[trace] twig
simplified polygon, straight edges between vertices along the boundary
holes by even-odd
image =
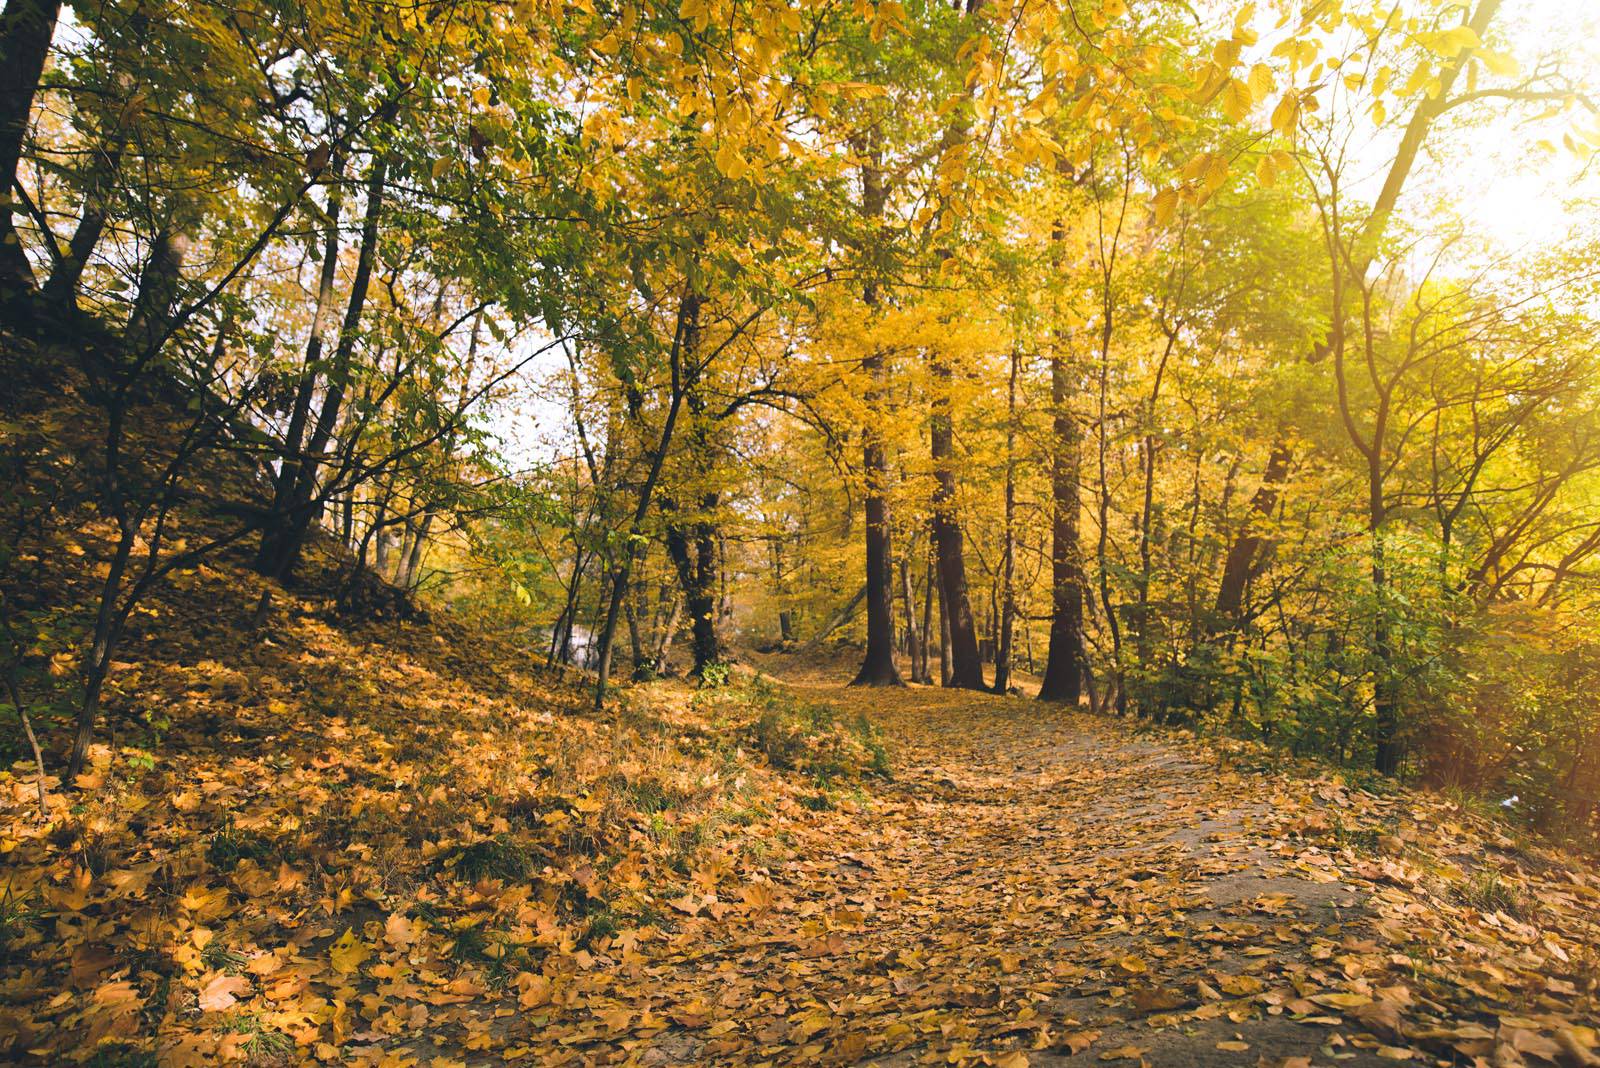
[[[33,753],[38,771],[37,786],[39,805],[42,818],[48,820],[49,812],[44,759],[26,707],[21,698],[14,671],[7,676],[7,688],[13,705],[18,713]]]

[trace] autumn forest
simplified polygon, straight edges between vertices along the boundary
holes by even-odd
[[[4,0],[0,49],[0,1061],[37,1065],[964,1064],[1598,1066],[1600,1059],[1600,10],[1558,0],[311,0]]]

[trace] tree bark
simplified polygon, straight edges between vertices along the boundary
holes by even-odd
[[[327,323],[332,316],[340,245],[339,232],[342,199],[337,184],[330,186],[327,210],[327,225],[315,307],[301,371],[290,413],[273,488],[273,500],[253,566],[260,573],[271,576],[277,568],[282,534],[280,529],[291,506],[301,464],[306,430],[322,369],[320,365]],[[387,555],[380,531],[378,538],[379,569],[383,567]],[[375,523],[381,521],[382,511],[380,507]]]
[[[611,590],[598,648],[594,707],[603,710],[608,686],[616,630],[639,538],[672,440],[684,397],[683,361],[686,353],[692,357],[698,350],[700,331],[699,319],[703,298],[691,289],[685,293],[679,305],[674,338],[669,350],[669,404],[657,445],[651,454],[648,474],[638,493],[635,509],[629,524],[626,541],[614,571]]]
[[[1080,429],[1069,408],[1069,371],[1059,338],[1052,353],[1051,366],[1054,453],[1052,459],[1052,612],[1046,665],[1038,699],[1077,705],[1083,693],[1085,658],[1083,647],[1083,576],[1078,533],[1079,519],[1079,473]]]
[[[1005,482],[1004,491],[1004,522],[1001,576],[1001,602],[994,685],[995,693],[1006,694],[1010,688],[1014,622],[1016,614],[1015,579],[1015,492],[1016,470],[1015,442],[1016,436],[1017,392],[1021,360],[1020,350],[1014,345],[1011,355],[1008,385]]]
[[[931,666],[931,651],[933,639],[932,626],[937,583],[930,551],[925,570],[922,617],[920,626],[919,643],[922,650],[921,672],[912,680],[918,683],[928,685],[932,683]]]
[[[846,621],[868,594],[868,585],[864,583],[854,596],[843,606],[834,615],[821,629],[800,647],[799,652],[805,653],[814,649],[830,634]]]
[[[948,361],[935,351],[930,361],[933,396],[930,432],[931,450],[935,479],[930,526],[949,629],[951,672],[947,685],[954,688],[985,689],[981,657],[971,608],[964,556],[964,541],[958,518],[956,501],[957,487],[954,458],[951,387],[952,373]]]
[[[885,399],[886,354],[876,349],[862,361],[869,380],[867,403],[869,415],[862,428],[865,525],[865,581],[867,608],[867,642],[863,662],[851,686],[904,686],[895,662],[889,514],[886,496],[888,473],[883,437],[878,425],[879,411]],[[886,203],[887,193],[876,164],[862,167],[862,213],[868,220],[881,220]],[[864,287],[863,300],[869,315],[875,313],[879,301],[876,286],[870,282]]]
[[[907,646],[907,654],[910,665],[911,681],[921,682],[926,672],[925,655],[915,618],[915,600],[909,559],[902,557],[899,564],[901,595],[905,616],[905,631]]]
[[[387,161],[381,156],[374,161],[367,183],[365,210],[355,273],[339,338],[328,375],[324,398],[303,457],[297,467],[289,503],[276,528],[263,537],[263,554],[271,540],[270,574],[282,581],[289,581],[300,559],[311,528],[321,509],[317,496],[320,462],[339,420],[353,362],[355,347],[376,258],[379,226],[386,189]]]
[[[682,587],[684,608],[689,612],[693,663],[691,674],[697,678],[701,676],[706,668],[720,659],[722,652],[717,630],[717,605],[716,601],[717,565],[714,526],[702,519],[686,526],[675,523],[667,524],[664,541]],[[701,502],[703,508],[716,508],[718,494],[711,494]]]
[[[8,0],[0,20],[0,203],[5,204],[0,209],[0,308],[17,309],[35,293],[37,283],[13,222],[11,203],[34,102],[61,7],[60,0]]]
[[[1359,280],[1367,273],[1405,184],[1433,124],[1447,108],[1449,91],[1470,60],[1474,49],[1465,48],[1439,71],[1438,88],[1424,96],[1409,120],[1371,212],[1346,262],[1331,264],[1334,271],[1347,271],[1352,279]],[[1259,530],[1258,523],[1272,514],[1292,460],[1292,447],[1281,432],[1273,442],[1263,480],[1252,501],[1248,520],[1228,552],[1210,627],[1212,633],[1237,624],[1246,586],[1261,557],[1270,549],[1271,540]],[[1503,0],[1481,0],[1466,23],[1481,40]]]

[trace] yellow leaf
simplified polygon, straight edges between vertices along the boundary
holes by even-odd
[[[1257,63],[1252,66],[1249,76],[1248,83],[1253,96],[1258,100],[1263,99],[1275,89],[1275,79],[1269,66],[1264,63]]]
[[[1250,86],[1239,79],[1230,79],[1221,94],[1221,106],[1225,115],[1233,122],[1242,122],[1248,115],[1254,103],[1254,99]]]
[[[1175,214],[1179,201],[1179,195],[1177,189],[1169,187],[1160,191],[1154,199],[1153,206],[1155,222],[1157,226],[1165,226],[1171,221]]]
[[[718,171],[731,180],[739,180],[750,170],[749,165],[731,141],[724,141],[716,153],[715,161]]]
[[[542,975],[523,972],[516,977],[515,982],[519,992],[518,1004],[523,1009],[533,1009],[550,1002],[552,988],[549,979]]]
[[[198,999],[198,1007],[203,1012],[223,1011],[233,1006],[241,995],[250,993],[252,988],[249,980],[241,976],[233,976],[221,971],[211,972],[204,980]]]
[[[1294,91],[1286,92],[1274,110],[1271,119],[1272,128],[1285,137],[1294,137],[1298,127],[1301,105],[1299,96]]]
[[[356,972],[371,955],[371,949],[355,935],[353,928],[347,928],[343,935],[330,947],[330,957],[334,970],[342,974],[350,974]]]
[[[1276,183],[1276,170],[1269,156],[1263,156],[1258,162],[1256,169],[1257,178],[1263,188],[1272,189]]]
[[[1479,48],[1474,53],[1474,59],[1481,61],[1489,72],[1498,76],[1513,77],[1519,73],[1520,65],[1516,59],[1504,53],[1492,50]]]
[[[1481,41],[1477,34],[1469,25],[1459,25],[1448,30],[1418,35],[1417,39],[1425,48],[1446,59],[1453,58],[1464,49],[1480,47]]]
[[[1309,1000],[1326,1007],[1345,1009],[1352,1009],[1361,1007],[1371,1003],[1371,998],[1365,995],[1350,993],[1332,993],[1312,996]]]

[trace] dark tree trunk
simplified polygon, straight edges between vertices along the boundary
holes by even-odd
[[[61,6],[60,0],[8,0],[0,20],[0,200],[8,205],[12,199],[31,113]],[[12,219],[12,209],[0,206],[0,308],[15,312],[36,290],[36,281]]]
[[[652,663],[653,673],[658,676],[664,675],[667,669],[670,651],[676,636],[682,609],[682,599],[672,595],[669,609],[666,613]]]
[[[111,146],[96,152],[80,218],[65,252],[52,271],[42,290],[45,303],[56,314],[69,314],[77,310],[77,298],[83,271],[99,241],[108,220],[109,200],[121,160],[122,146],[120,140]]]
[[[1047,661],[1038,699],[1077,705],[1083,692],[1085,659],[1082,643],[1083,613],[1083,575],[1078,535],[1080,430],[1068,407],[1069,389],[1067,364],[1058,346],[1051,359],[1054,456],[1052,463],[1052,611]]]
[[[1451,87],[1472,58],[1473,49],[1462,49],[1455,58],[1441,67],[1435,87],[1419,101],[1406,126],[1372,210],[1349,256],[1331,266],[1335,272],[1346,271],[1353,280],[1365,276],[1415,162],[1432,128],[1449,103]],[[1229,550],[1215,603],[1212,631],[1237,625],[1247,584],[1272,544],[1256,524],[1272,514],[1292,460],[1292,447],[1281,432],[1274,441],[1263,480],[1251,503],[1251,516]],[[1480,0],[1465,23],[1481,40],[1504,0]]]
[[[692,676],[699,678],[706,668],[721,658],[721,648],[717,630],[717,557],[714,525],[703,519],[687,525],[668,523],[664,539],[668,554],[678,575],[683,594],[683,603],[690,616],[691,648],[693,659]],[[707,513],[718,505],[718,494],[710,494],[700,502]],[[662,510],[670,512],[676,510],[665,501]]]
[[[865,501],[866,523],[866,572],[867,642],[863,664],[851,685],[880,686],[904,685],[895,663],[888,511],[884,485],[887,474],[882,448],[875,431],[865,434],[864,466],[869,483]]]
[[[1288,442],[1280,436],[1273,445],[1262,482],[1251,499],[1244,529],[1231,545],[1226,559],[1214,607],[1214,630],[1237,626],[1242,611],[1244,595],[1259,558],[1268,544],[1260,525],[1270,518],[1276,507],[1293,456]]]
[[[866,686],[904,686],[895,662],[889,515],[886,495],[888,471],[882,435],[877,423],[885,398],[886,354],[876,349],[862,363],[869,377],[867,404],[869,416],[863,427],[863,462],[865,526],[865,576],[867,611],[867,642],[863,662],[851,685]],[[881,220],[888,195],[876,165],[868,165],[862,169],[862,215],[871,221]],[[870,282],[864,289],[863,301],[870,315],[876,311],[878,299],[876,286]]]
[[[1006,459],[1004,497],[1004,525],[1001,576],[1001,601],[994,684],[996,693],[1005,694],[1010,690],[1014,623],[1016,614],[1015,581],[1015,492],[1016,470],[1015,443],[1016,431],[1017,392],[1021,360],[1020,350],[1014,347],[1011,356],[1008,386],[1008,418],[1006,438]]]
[[[963,537],[958,518],[956,502],[957,486],[954,459],[950,388],[951,372],[948,362],[936,353],[930,363],[934,394],[931,418],[931,453],[935,477],[930,526],[949,630],[951,670],[948,685],[956,688],[981,689],[985,687],[981,659],[971,607],[965,566]]]
[[[431,512],[422,515],[411,533],[407,550],[402,557],[395,585],[408,591],[414,590],[420,577],[420,562],[430,529],[435,517]]]
[[[915,600],[909,559],[903,557],[899,563],[901,594],[905,616],[905,632],[912,682],[921,682],[926,672],[925,652],[920,637],[915,617]]]
[[[937,567],[933,571],[934,584],[938,590],[938,607],[940,642],[940,685],[948,687],[951,681],[952,671],[950,652],[950,636],[949,617],[942,583],[938,581]]]
[[[386,187],[387,161],[381,156],[373,164],[366,191],[367,198],[355,273],[323,400],[306,449],[295,471],[288,507],[264,533],[261,555],[267,557],[266,573],[283,581],[289,581],[297,567],[311,528],[318,518],[318,476],[322,458],[339,420],[377,252],[378,232]]]
[[[932,626],[937,583],[930,553],[925,572],[922,613],[919,642],[922,651],[921,672],[912,680],[925,685],[932,683],[931,666],[931,651],[933,639],[933,631]]]
[[[325,241],[319,274],[317,298],[301,372],[291,409],[273,487],[273,499],[253,567],[267,576],[275,575],[283,535],[282,531],[294,494],[303,457],[305,434],[322,369],[320,365],[324,344],[324,332],[333,312],[339,253],[339,225],[342,203],[336,184],[330,188]],[[380,571],[387,555],[380,531],[378,551]],[[381,523],[383,512],[381,506],[373,523]]]
[[[596,666],[595,709],[603,709],[607,692],[616,630],[636,553],[635,545],[640,537],[671,444],[684,397],[684,361],[696,357],[700,339],[700,312],[705,299],[690,288],[680,302],[673,340],[669,350],[670,383],[668,408],[657,444],[650,454],[650,467],[645,481],[640,487],[624,544],[614,568],[604,622],[600,631]]]
[[[137,356],[151,353],[162,344],[173,322],[173,309],[177,298],[184,254],[189,243],[186,236],[167,227],[156,234],[152,244],[151,253],[144,266],[126,331],[127,344]]]

